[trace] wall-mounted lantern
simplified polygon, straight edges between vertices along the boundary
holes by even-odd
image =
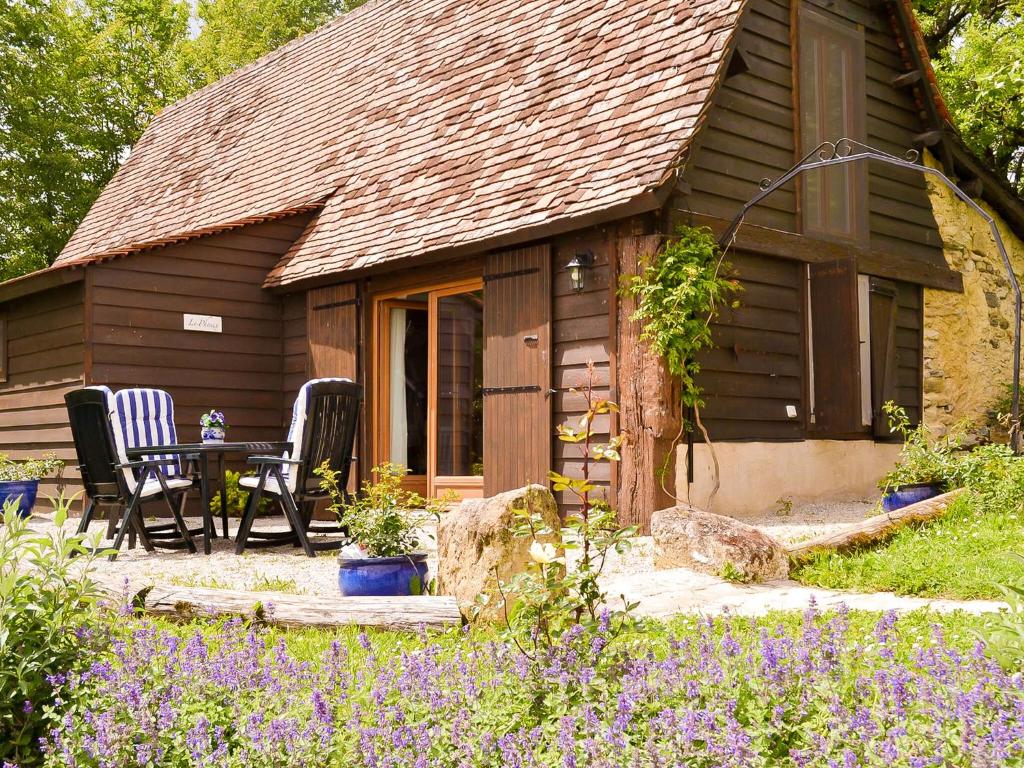
[[[593,253],[589,251],[581,252],[575,254],[565,268],[568,274],[571,286],[576,293],[580,293],[584,290],[586,273],[593,265],[594,258]]]

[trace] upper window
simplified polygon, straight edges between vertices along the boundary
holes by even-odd
[[[844,137],[863,142],[865,133],[864,42],[862,30],[804,8],[799,15],[799,84],[801,157],[824,141],[835,141]],[[861,162],[804,173],[802,177],[802,219],[804,232],[834,238],[857,240],[866,238],[866,169]]]

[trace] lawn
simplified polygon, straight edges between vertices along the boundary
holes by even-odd
[[[1002,507],[988,503],[976,494],[955,501],[943,516],[926,524],[903,528],[882,544],[845,553],[820,553],[796,568],[791,575],[802,583],[821,587],[869,592],[886,591],[925,597],[965,599],[1002,597],[998,585],[1020,583],[1023,564],[1015,555],[1024,552],[1024,515],[1017,506]]]

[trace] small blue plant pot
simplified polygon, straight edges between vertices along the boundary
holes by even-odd
[[[342,596],[407,596],[425,593],[427,570],[426,554],[413,554],[407,556],[352,559],[344,558],[339,559],[339,588]]]
[[[883,511],[892,512],[915,503],[937,496],[942,493],[942,488],[934,484],[923,483],[901,486],[884,494],[882,501]]]
[[[0,481],[0,503],[4,503],[18,499],[17,513],[24,518],[29,517],[34,506],[38,491],[39,480],[29,480],[25,481]]]

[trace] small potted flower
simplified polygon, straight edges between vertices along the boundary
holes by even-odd
[[[203,443],[223,443],[225,438],[225,431],[227,427],[223,412],[212,410],[201,416],[200,422],[201,426],[201,435]]]
[[[4,505],[17,503],[17,512],[22,517],[29,517],[36,500],[40,480],[51,475],[59,477],[65,463],[52,454],[39,459],[31,459],[23,461],[14,461],[4,454],[0,454],[0,504]]]
[[[349,542],[339,556],[339,588],[342,596],[402,596],[426,594],[427,554],[418,551],[425,524],[438,521],[440,508],[448,501],[429,501],[417,494],[403,489],[401,483],[408,470],[398,465],[384,463],[372,469],[374,481],[365,483],[354,499],[346,499],[339,486],[337,474],[324,465],[317,470],[322,479],[322,486],[330,495],[333,502],[329,509],[336,514],[349,535]]]
[[[951,488],[953,456],[960,447],[962,436],[957,428],[940,439],[934,439],[924,422],[912,428],[905,409],[889,401],[882,408],[889,420],[891,432],[904,438],[898,464],[877,483],[883,493],[882,504],[883,511],[890,512],[939,495]]]

